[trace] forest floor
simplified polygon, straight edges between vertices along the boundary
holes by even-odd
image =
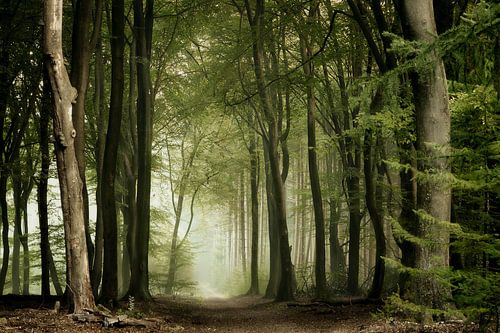
[[[372,315],[378,312],[377,305],[356,304],[339,306],[311,303],[277,303],[257,297],[240,297],[228,299],[164,298],[157,298],[152,302],[137,304],[133,307],[124,303],[122,310],[118,310],[118,314],[126,315],[129,319],[140,318],[139,324],[144,323],[146,327],[136,326],[128,326],[120,328],[105,327],[101,322],[77,322],[62,310],[56,313],[50,303],[43,305],[25,301],[21,303],[2,297],[0,301],[0,333],[21,332],[80,332],[85,333],[118,332],[248,332],[256,333],[263,332],[282,333],[300,332],[363,333],[404,332],[426,333],[443,332],[471,332],[472,328],[459,323],[440,323],[430,326],[422,326],[402,321],[394,321],[390,323],[383,319],[377,319]]]

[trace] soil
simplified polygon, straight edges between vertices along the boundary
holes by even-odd
[[[77,322],[63,310],[57,313],[53,310],[54,299],[41,303],[35,299],[31,301],[24,299],[1,297],[0,302],[0,332],[76,332],[89,333],[112,332],[244,332],[259,333],[257,332],[286,333],[296,332],[367,333],[400,332],[430,333],[435,332],[471,332],[472,327],[467,327],[462,323],[440,323],[430,326],[423,326],[407,322],[397,321],[388,322],[383,319],[376,319],[373,314],[379,312],[376,304],[359,304],[336,306],[314,303],[300,302],[292,304],[272,302],[258,297],[241,297],[229,299],[157,298],[151,302],[132,305],[123,303],[117,313],[123,317],[140,319],[139,323],[145,323],[146,327],[137,326],[115,327],[104,327],[103,323],[93,322]]]

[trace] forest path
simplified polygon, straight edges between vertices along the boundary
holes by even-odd
[[[288,332],[373,332],[367,329],[377,322],[370,316],[377,308],[372,305],[360,305],[329,307],[322,306],[302,307],[288,307],[286,303],[277,303],[258,297],[245,296],[226,299],[219,298],[199,299],[183,299],[159,298],[153,303],[149,303],[149,310],[157,316],[168,316],[173,324],[183,328],[183,332],[271,332],[275,333]]]

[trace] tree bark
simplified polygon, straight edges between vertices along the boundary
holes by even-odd
[[[449,257],[448,249],[449,241],[449,230],[441,222],[450,222],[451,202],[451,192],[449,184],[434,180],[438,174],[450,172],[450,168],[447,156],[450,139],[450,118],[446,77],[442,60],[434,50],[427,54],[427,59],[432,66],[430,72],[422,74],[416,72],[412,74],[412,84],[416,118],[417,170],[427,176],[417,182],[417,236],[425,242],[416,245],[415,260],[415,267],[422,272],[412,279],[412,288],[418,288],[419,292],[413,294],[412,301],[424,306],[444,308],[449,291],[446,287],[439,283],[430,271],[434,269],[448,267]],[[432,43],[435,39],[437,32],[434,15],[432,0],[423,1],[403,1],[402,21],[405,38],[425,43]]]
[[[151,163],[152,137],[152,115],[153,111],[150,69],[150,62],[153,16],[153,0],[147,0],[144,12],[142,0],[134,0],[133,4],[134,10],[134,31],[136,43],[137,67],[137,86],[138,90],[137,107],[138,168],[137,193],[137,226],[135,236],[135,261],[131,263],[132,268],[129,295],[133,296],[138,300],[150,299],[148,262],[150,223]]]
[[[77,95],[73,104],[72,120],[74,128],[78,134],[74,139],[75,150],[79,171],[79,175],[82,181],[82,195],[84,207],[84,215],[86,238],[89,261],[92,268],[92,263],[94,256],[94,246],[90,235],[89,224],[89,201],[86,183],[85,167],[85,106],[86,96],[89,80],[89,66],[91,51],[93,47],[90,42],[89,34],[92,11],[92,2],[88,0],[77,0],[75,6],[72,39],[71,65],[70,80],[72,85],[77,91]]]
[[[259,211],[258,192],[259,168],[258,155],[256,149],[256,140],[255,135],[251,135],[249,147],[250,161],[250,176],[251,198],[251,216],[252,222],[251,229],[251,284],[247,294],[252,295],[259,295],[258,265],[259,237]]]
[[[2,171],[0,175],[0,206],[2,221],[2,238],[3,250],[2,267],[0,271],[0,295],[4,294],[3,293],[8,268],[10,251],[9,240],[9,231],[8,210],[7,197],[6,199],[7,191],[7,176],[5,171]]]
[[[277,293],[276,300],[290,300],[294,298],[293,283],[293,271],[289,245],[286,214],[286,206],[282,176],[280,170],[278,151],[279,140],[277,123],[273,108],[267,92],[263,65],[264,51],[263,39],[264,19],[265,8],[264,7],[265,0],[256,0],[255,16],[253,15],[249,1],[245,0],[248,19],[252,33],[253,43],[252,42],[254,68],[260,102],[267,125],[267,130],[265,142],[268,148],[271,180],[272,179],[273,200],[275,203],[278,231],[280,254],[281,276]]]
[[[104,154],[105,158],[103,163],[101,196],[104,239],[104,257],[103,276],[101,297],[101,301],[114,303],[118,296],[118,230],[117,213],[115,193],[115,184],[117,164],[118,148],[121,133],[121,127],[123,103],[124,81],[124,31],[125,27],[124,4],[124,0],[114,0],[112,4],[112,28],[111,49],[112,57],[111,61],[112,69],[112,77],[109,119]]]
[[[106,121],[105,102],[104,97],[105,93],[104,72],[104,67],[102,49],[102,39],[99,37],[96,43],[95,58],[95,74],[94,83],[95,87],[94,98],[94,108],[98,110],[98,118],[97,129],[98,133],[97,140],[96,163],[96,173],[97,177],[96,194],[97,216],[95,230],[95,238],[94,257],[91,272],[91,283],[95,299],[97,298],[102,276],[103,270],[104,234],[103,208],[102,195],[101,191],[103,182],[102,173],[105,153],[106,129],[105,131]]]
[[[50,265],[49,254],[50,250],[48,224],[48,213],[47,209],[48,205],[47,195],[48,189],[48,177],[51,159],[49,149],[49,127],[51,107],[51,88],[47,70],[44,66],[43,71],[43,85],[42,108],[40,114],[39,133],[41,162],[40,173],[37,188],[38,209],[40,236],[41,266],[41,293],[42,297],[46,297],[50,296]]]
[[[314,66],[312,60],[312,49],[311,42],[307,36],[301,36],[301,52],[304,72],[306,80],[307,104],[307,126],[308,148],[308,159],[310,183],[313,203],[315,228],[315,272],[316,288],[315,293],[318,298],[324,297],[326,293],[325,252],[325,233],[323,203],[318,168],[317,156],[315,120],[316,104],[314,93]],[[311,5],[309,16],[309,20],[313,20],[316,15],[314,5]]]
[[[15,207],[15,211],[13,239],[12,264],[11,272],[12,294],[15,295],[20,295],[20,249],[21,247],[19,230],[21,229],[20,223],[21,225],[20,209],[17,207]]]
[[[330,181],[329,212],[329,221],[330,265],[330,272],[334,281],[338,287],[344,286],[345,284],[346,263],[342,247],[340,246],[338,225],[340,221],[340,199],[335,194],[334,187],[339,185],[334,183],[335,178],[334,173],[340,171],[336,170],[333,152],[329,152],[326,160],[327,168],[327,174]]]
[[[94,298],[90,284],[89,267],[85,230],[84,207],[82,192],[82,182],[80,178],[74,143],[74,138],[82,133],[76,133],[72,123],[72,105],[77,94],[76,89],[72,87],[65,67],[62,49],[62,9],[63,5],[61,0],[47,0],[44,5],[44,49],[45,61],[52,89],[53,107],[53,125],[56,155],[61,194],[61,200],[66,243],[66,250],[69,292],[74,305],[74,312],[79,313],[86,309],[91,309],[95,308]]]
[[[280,252],[278,232],[276,217],[276,207],[273,199],[272,180],[271,180],[269,155],[267,146],[264,143],[264,154],[266,190],[268,221],[269,257],[269,278],[265,293],[265,298],[275,298],[278,290],[281,272],[280,257],[279,252]]]
[[[239,205],[239,220],[240,224],[239,228],[240,234],[240,249],[242,269],[243,276],[245,276],[246,278],[247,268],[246,240],[245,219],[245,199],[244,176],[243,171],[240,175],[240,179],[239,184],[240,182]]]

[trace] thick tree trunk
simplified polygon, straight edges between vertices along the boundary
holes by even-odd
[[[45,62],[48,72],[52,89],[53,107],[53,123],[56,155],[61,194],[61,200],[66,242],[66,249],[69,292],[74,304],[74,312],[78,313],[86,309],[93,309],[95,305],[90,282],[88,256],[86,242],[84,211],[84,205],[82,195],[82,182],[80,178],[74,145],[74,138],[82,133],[77,133],[73,127],[72,120],[72,104],[77,94],[76,89],[72,87],[65,67],[62,49],[62,0],[47,0],[44,5],[44,46]]]
[[[417,236],[425,242],[416,245],[415,260],[415,268],[421,270],[421,274],[411,278],[413,288],[418,288],[419,292],[413,294],[413,301],[424,306],[444,308],[449,291],[428,272],[433,269],[447,267],[449,260],[448,246],[449,242],[449,231],[441,222],[450,222],[451,202],[451,191],[449,185],[435,180],[437,175],[451,171],[448,160],[448,148],[450,140],[450,118],[446,77],[442,60],[434,50],[427,55],[427,59],[433,66],[429,73],[413,73],[412,84],[414,97],[416,120],[416,144],[418,156],[417,165],[418,171],[429,176],[417,182]],[[437,34],[432,0],[424,1],[404,1],[402,19],[405,36],[409,39],[432,44]]]

